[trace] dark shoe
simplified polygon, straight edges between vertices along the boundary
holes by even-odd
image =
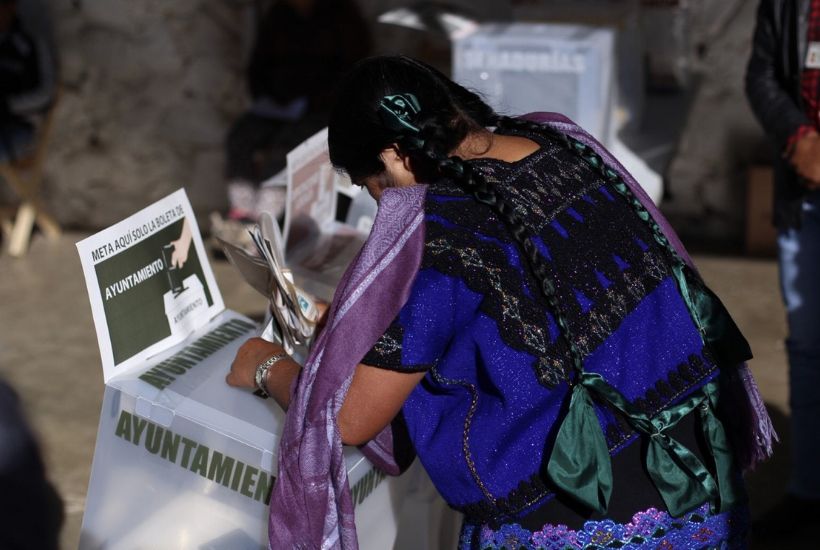
[[[820,513],[820,499],[805,499],[788,494],[771,509],[752,523],[752,532],[754,541],[770,541],[786,539],[798,536],[805,530],[814,526]]]

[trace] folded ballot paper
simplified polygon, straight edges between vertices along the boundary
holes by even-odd
[[[250,230],[252,240],[259,255],[249,254],[241,247],[219,239],[225,253],[229,260],[252,287],[269,300],[272,319],[270,326],[265,335],[270,339],[274,331],[280,335],[283,346],[288,354],[293,354],[298,346],[304,348],[308,346],[313,335],[319,316],[319,311],[313,298],[295,285],[291,270],[285,267],[282,235],[278,225],[269,214],[263,213],[257,225]]]
[[[89,295],[101,355],[105,389],[79,547],[83,549],[130,549],[143,548],[234,550],[267,548],[267,523],[271,490],[276,482],[278,445],[285,413],[271,399],[227,385],[224,379],[239,346],[248,338],[259,335],[263,328],[247,317],[226,309],[207,257],[193,212],[184,190],[180,190],[77,244]],[[254,236],[262,256],[238,260],[246,279],[272,302],[273,320],[265,335],[290,347],[308,344],[317,316],[314,303],[292,283],[281,256],[282,249],[272,219],[264,218]],[[344,449],[361,548],[378,550],[392,547],[397,531],[395,484],[378,471],[354,448]]]

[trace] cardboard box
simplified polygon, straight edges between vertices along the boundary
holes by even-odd
[[[225,309],[201,241],[193,212],[184,191],[178,191],[110,228],[77,244],[86,279],[101,351],[106,386],[79,545],[81,549],[190,548],[224,550],[267,548],[268,502],[276,476],[276,453],[285,415],[273,401],[227,385],[224,378],[240,344],[261,331],[259,326],[244,316]],[[378,550],[392,547],[398,524],[388,481],[354,447],[345,450],[361,548]],[[183,258],[174,276],[167,276],[172,261],[167,249],[170,245]]]
[[[746,191],[746,210],[745,249],[747,254],[761,256],[775,256],[777,247],[777,232],[772,222],[773,218],[774,183],[773,169],[769,166],[751,166],[748,172]]]

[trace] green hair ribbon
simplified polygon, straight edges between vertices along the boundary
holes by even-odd
[[[419,101],[413,93],[403,93],[402,94],[388,95],[384,96],[380,102],[379,106],[381,119],[386,127],[401,134],[406,134],[409,132],[417,134],[421,131],[415,123],[415,120],[421,109]]]

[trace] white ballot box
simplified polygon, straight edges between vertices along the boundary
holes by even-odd
[[[662,178],[620,139],[619,133],[630,122],[634,123],[641,110],[643,90],[634,82],[642,82],[639,60],[635,59],[636,37],[626,35],[629,29],[574,24],[515,23],[480,25],[476,30],[456,40],[453,49],[453,79],[462,85],[479,92],[495,110],[503,114],[518,115],[538,111],[554,111],[567,116],[607,146],[657,204],[662,194]]]
[[[453,52],[453,78],[459,83],[482,93],[491,105],[501,113],[522,114],[535,111],[556,111],[568,116],[602,141],[608,141],[613,101],[613,60],[615,49],[615,34],[612,29],[577,25],[516,23],[482,25],[475,31],[455,41]]]
[[[86,279],[100,347],[106,385],[80,541],[81,549],[267,549],[268,503],[277,474],[276,457],[284,416],[275,401],[226,385],[225,377],[238,347],[248,338],[260,333],[260,327],[246,317],[225,309],[201,242],[195,219],[184,191],[178,191],[118,224],[77,244]],[[361,548],[379,550],[392,547],[397,530],[391,483],[353,447],[345,450]],[[172,251],[174,273],[168,274]]]

